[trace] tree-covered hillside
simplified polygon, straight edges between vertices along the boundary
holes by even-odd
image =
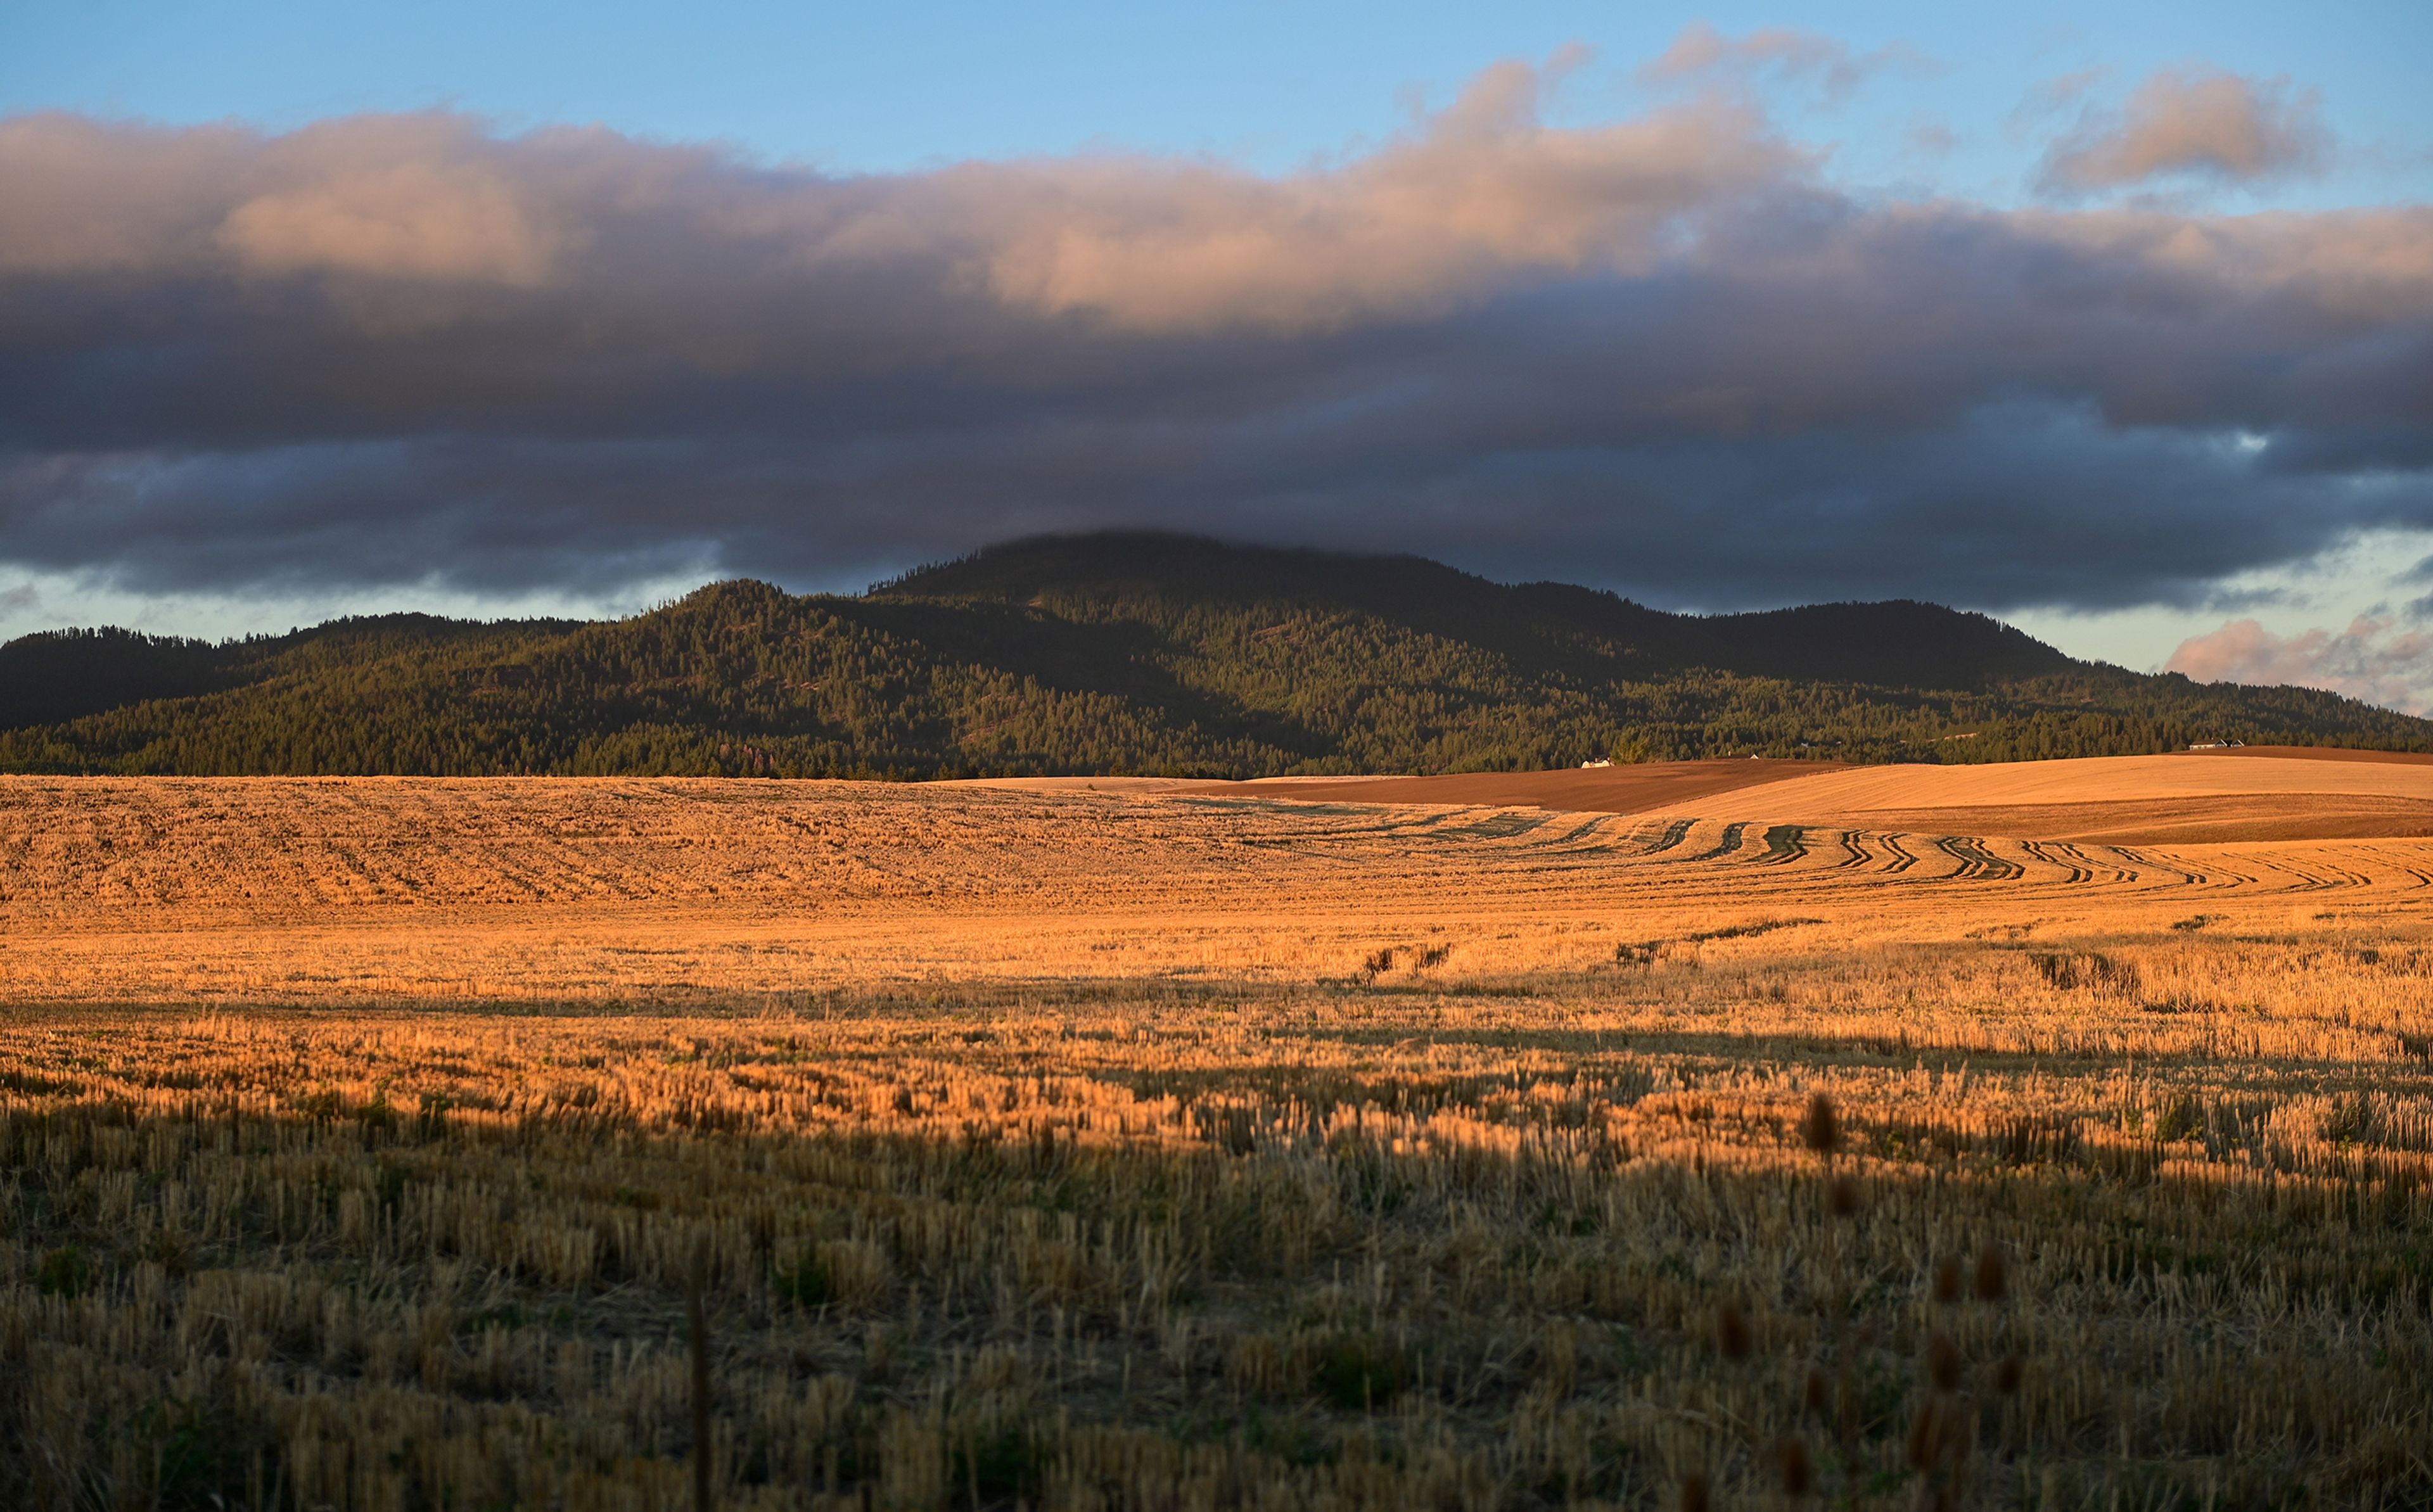
[[[1920,603],[1837,604],[1712,618],[1676,616],[1562,584],[1500,586],[1431,562],[1228,546],[1182,537],[1122,535],[1021,541],[911,574],[860,596],[792,596],[756,581],[723,582],[630,620],[473,623],[404,616],[343,620],[288,636],[211,644],[115,632],[53,632],[0,646],[0,767],[9,771],[223,773],[648,773],[919,776],[987,773],[1408,772],[1557,767],[1598,756],[1641,759],[1758,754],[1863,760],[1976,761],[2164,751],[2202,739],[2433,749],[2433,724],[2316,690],[2205,686],[2077,662],[1993,620]]]

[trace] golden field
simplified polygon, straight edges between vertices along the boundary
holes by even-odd
[[[0,790],[0,1504],[48,1507],[693,1506],[784,1507],[2433,1506],[2433,841],[2412,834],[2433,766],[2260,756],[1914,769],[1521,778],[1462,797],[1413,787],[1067,781],[900,787],[751,782],[6,779]]]

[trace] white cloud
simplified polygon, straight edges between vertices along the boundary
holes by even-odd
[[[1721,79],[1744,85],[1765,74],[1788,80],[1814,79],[1829,100],[1846,98],[1873,74],[1888,68],[1924,65],[1925,59],[1906,48],[1893,47],[1857,55],[1838,40],[1792,28],[1763,27],[1738,38],[1726,36],[1705,22],[1695,22],[1685,27],[1666,52],[1639,71],[1642,81],[1653,84]]]
[[[2040,180],[2049,191],[2067,194],[2123,188],[2175,175],[2249,182],[2316,170],[2328,162],[2333,140],[2321,119],[2320,101],[2312,92],[2294,92],[2286,80],[2259,80],[2214,70],[2165,70],[2149,76],[2118,112],[2090,112],[2076,130],[2053,145],[2044,160]]]
[[[2202,682],[2229,682],[2252,685],[2291,685],[2326,689],[2412,714],[2433,713],[2433,631],[2407,625],[2390,616],[2360,616],[2339,632],[2317,627],[2288,636],[2275,635],[2254,619],[2233,620],[2213,632],[2186,640],[2170,657],[2165,668]]]

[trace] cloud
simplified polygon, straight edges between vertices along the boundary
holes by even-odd
[[[1871,75],[1892,67],[1918,65],[1924,60],[1908,49],[1894,47],[1858,56],[1837,40],[1790,28],[1761,28],[1740,38],[1728,38],[1705,22],[1694,22],[1684,28],[1668,50],[1638,72],[1642,82],[1659,84],[1721,79],[1744,86],[1760,76],[1817,81],[1829,100],[1847,97]]]
[[[2328,689],[2368,702],[2419,715],[2433,713],[2433,631],[2405,628],[2387,616],[2366,616],[2356,619],[2345,630],[2308,629],[2288,638],[2271,634],[2254,619],[2234,620],[2210,633],[2183,642],[2165,668],[2198,681],[2299,686]]]
[[[2330,160],[2334,139],[2321,119],[2320,98],[2310,92],[2294,92],[2286,80],[2259,81],[2230,73],[2207,70],[2164,70],[2145,79],[2118,112],[2090,112],[2072,132],[2050,146],[2039,169],[2039,184],[2049,193],[2071,195],[2126,188],[2174,176],[2231,182],[2250,182],[2317,171]]]
[[[170,132],[106,125],[77,116],[48,113],[0,120],[0,174],[15,212],[0,229],[0,277],[209,269],[225,274],[350,273],[383,278],[536,284],[555,249],[539,186],[503,170],[495,143],[469,118],[441,114],[342,119],[271,139],[222,126]]]
[[[297,192],[261,195],[230,210],[214,237],[251,272],[273,274],[310,271],[358,273],[383,277],[536,285],[547,272],[553,249],[549,237],[534,225],[508,186],[482,171],[408,162],[339,176]]]
[[[961,222],[984,266],[985,288],[1006,304],[1051,313],[1090,312],[1131,331],[1205,331],[1245,325],[1289,331],[1339,327],[1368,317],[1442,313],[1463,297],[1537,275],[1647,273],[1673,242],[1742,195],[1773,191],[1804,172],[1805,161],[1745,110],[1709,103],[1591,130],[1553,131],[1539,123],[1540,76],[1509,63],[1488,71],[1417,135],[1333,173],[1278,181],[1202,164],[1178,167],[1124,160],[956,172],[943,209]]]
[[[1903,134],[1904,143],[1911,153],[1926,157],[1945,157],[1957,150],[1962,142],[1959,134],[1941,121],[1924,120],[1912,125]]]
[[[1553,131],[1540,124],[1541,72],[1512,62],[1487,69],[1445,110],[1374,154],[1330,172],[1272,180],[1211,162],[1102,157],[962,166],[892,178],[831,179],[802,172],[756,172],[714,154],[564,129],[499,142],[461,116],[358,117],[282,136],[154,131],[50,115],[0,124],[0,188],[27,212],[0,227],[0,276],[132,271],[213,278],[319,275],[360,297],[425,309],[490,308],[435,301],[435,284],[536,285],[576,246],[592,255],[564,281],[580,287],[600,277],[666,280],[685,270],[647,261],[668,255],[800,289],[905,275],[947,297],[980,295],[1020,312],[1095,314],[1128,331],[1174,331],[1244,325],[1296,331],[1432,311],[1502,281],[1549,273],[1645,271],[1691,221],[1799,178],[1808,162],[1746,107],[1707,101],[1602,127]]]
[[[1546,70],[1506,63],[1372,153],[1298,174],[1264,178],[1215,161],[1100,154],[848,178],[584,127],[503,134],[450,112],[337,119],[279,135],[225,127],[171,129],[52,114],[0,121],[0,563],[167,593],[438,582],[505,595],[727,570],[828,583],[1035,530],[1132,524],[1442,555],[1504,574],[1587,578],[1666,603],[1712,606],[1910,594],[1992,607],[2202,602],[2221,578],[2310,557],[2364,529],[2433,526],[2433,210],[2201,216],[2145,207],[2016,211],[1850,195],[1745,97],[1708,94],[1592,127],[1545,125]]]

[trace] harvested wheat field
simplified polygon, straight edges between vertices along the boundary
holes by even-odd
[[[1740,811],[1769,820],[1940,832],[1956,828],[2019,838],[2195,843],[2247,840],[2433,837],[2433,756],[2326,748],[2239,747],[2155,756],[1956,766],[1846,767],[1835,763],[1750,759],[1672,762],[1574,771],[1342,779],[1294,778],[1190,787],[1185,790],[1394,804],[1484,804],[1582,811],[1701,815]]]
[[[2195,756],[2011,767],[1654,774],[1637,790],[1540,781],[1370,802],[1344,783],[848,785],[770,781],[0,780],[0,1504],[19,1507],[2433,1507],[2433,766]]]
[[[2136,757],[1970,766],[1847,769],[1736,790],[1728,804],[1772,819],[1938,833],[1953,830],[2018,837],[2147,844],[2208,844],[2233,841],[2433,837],[2433,758],[2395,754],[2254,748]]]

